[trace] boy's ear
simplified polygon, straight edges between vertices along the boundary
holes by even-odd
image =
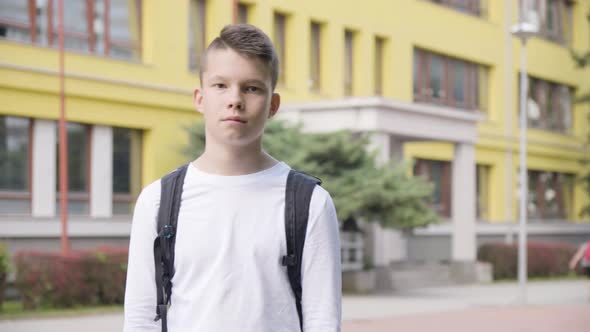
[[[202,104],[203,96],[200,88],[195,88],[193,92],[193,103],[195,107],[198,112],[203,113]]]
[[[272,97],[271,98],[270,110],[269,113],[268,118],[273,118],[278,111],[280,106],[280,95],[277,93],[273,93]]]

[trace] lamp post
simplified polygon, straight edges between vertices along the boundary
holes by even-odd
[[[519,168],[519,226],[518,249],[518,280],[520,292],[520,302],[524,305],[527,301],[527,250],[526,246],[527,238],[527,209],[528,195],[527,162],[526,158],[527,152],[527,100],[528,79],[526,67],[526,44],[528,39],[536,35],[538,31],[537,17],[536,12],[528,0],[521,5],[522,14],[518,24],[514,25],[511,30],[512,34],[520,39],[522,44],[521,53],[520,84],[520,144],[519,155],[520,159]]]
[[[59,157],[59,178],[60,200],[61,237],[61,242],[62,254],[68,254],[70,247],[68,236],[68,169],[66,120],[65,93],[65,85],[64,44],[64,0],[58,0],[58,27],[59,49],[59,71],[60,93],[60,113],[58,125]]]

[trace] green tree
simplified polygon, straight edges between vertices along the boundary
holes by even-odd
[[[348,131],[339,131],[331,133],[312,134],[302,132],[301,127],[274,120],[267,125],[263,142],[264,149],[276,158],[286,162],[293,168],[321,178],[324,186],[332,195],[337,211],[339,220],[345,220],[350,217],[379,222],[385,227],[404,229],[425,226],[439,221],[438,215],[428,206],[427,201],[432,196],[433,185],[418,177],[409,176],[410,163],[376,165],[375,153],[368,151],[369,140],[367,135],[355,134]],[[192,158],[202,153],[205,145],[205,131],[202,121],[186,129],[190,135],[189,144],[183,152]]]

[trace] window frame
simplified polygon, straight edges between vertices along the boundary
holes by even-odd
[[[454,11],[462,13],[481,18],[486,18],[484,8],[487,8],[484,3],[487,0],[425,0],[431,3],[445,7],[454,10]],[[463,7],[466,10],[462,10]]]
[[[540,15],[540,22],[539,36],[546,40],[554,42],[563,46],[571,46],[573,41],[573,32],[574,26],[572,22],[572,18],[575,2],[571,0],[534,0],[533,7]],[[550,30],[547,25],[549,11],[550,13],[551,11],[555,27]],[[519,9],[520,12],[519,16],[522,21],[523,18],[524,2],[520,0]]]
[[[142,39],[143,33],[142,4],[143,0],[135,0],[135,4],[137,12],[138,26],[138,32],[137,41],[127,41],[112,39],[110,32],[110,14],[109,12],[111,0],[103,0],[104,8],[103,24],[104,28],[104,35],[102,39],[104,45],[104,49],[101,53],[96,51],[96,46],[97,38],[94,27],[95,11],[97,0],[84,0],[85,4],[85,33],[69,31],[64,28],[64,39],[69,37],[81,39],[88,44],[87,49],[70,48],[64,47],[69,52],[78,52],[87,53],[96,56],[119,59],[128,61],[141,60],[142,54]],[[27,0],[28,18],[29,16],[27,27],[29,28],[30,40],[26,43],[35,46],[58,47],[58,31],[59,29],[57,0],[46,0],[47,31],[43,33],[47,38],[47,45],[41,45],[39,39],[37,32],[38,24],[37,20],[38,0]],[[132,53],[137,51],[137,56],[125,57],[117,56],[113,56],[111,52],[113,45],[122,46],[130,49]],[[20,23],[12,22],[8,20],[0,20],[0,23],[19,28],[23,28]],[[1,38],[0,40],[15,42],[24,42],[22,41]]]
[[[413,89],[414,101],[444,106],[453,107],[469,111],[478,111],[482,108],[480,104],[480,70],[485,67],[478,64],[428,51],[418,48],[414,48],[414,57],[413,66],[418,65],[418,68],[414,68],[414,85]],[[440,97],[436,97],[431,84],[432,80],[432,59],[436,59],[440,61],[441,69],[441,78]],[[463,91],[464,101],[459,101],[455,99],[455,66],[461,65],[463,69]]]
[[[374,94],[378,96],[382,96],[384,91],[384,82],[385,58],[386,44],[387,40],[386,37],[376,36],[374,40],[375,43],[374,48],[375,55],[374,56]]]
[[[279,61],[279,73],[277,85],[283,87],[287,86],[287,54],[286,50],[287,44],[287,28],[288,14],[281,12],[274,12],[273,17],[273,36],[275,47]]]
[[[70,123],[84,127],[86,131],[86,150],[85,181],[86,182],[85,191],[74,191],[70,190],[71,181],[68,177],[68,186],[67,193],[68,201],[81,202],[87,202],[87,210],[85,213],[76,215],[90,215],[91,193],[92,184],[91,179],[92,151],[92,135],[93,127],[92,125],[75,122],[66,122],[66,135],[68,135],[67,130],[67,124]],[[56,208],[59,209],[61,194],[59,186],[60,181],[59,172],[59,135],[56,135]],[[71,145],[71,141],[68,136],[68,150]],[[68,206],[68,213],[72,215],[72,211],[70,211]],[[59,124],[56,129],[59,130]],[[68,162],[69,164],[69,157]]]
[[[344,96],[354,96],[354,81],[355,77],[354,73],[355,69],[354,53],[355,46],[356,32],[351,29],[344,29],[344,63],[343,92]]]
[[[441,198],[439,203],[431,202],[429,203],[431,208],[440,215],[448,218],[452,217],[452,162],[448,161],[428,159],[420,158],[415,159],[414,172],[414,176],[421,176],[428,181],[432,182],[435,186],[439,185]],[[432,165],[435,164],[439,164],[441,168],[441,179],[440,184],[437,184],[432,178],[431,173]]]
[[[539,114],[539,119],[531,118],[527,113],[527,126],[532,129],[540,130],[560,134],[567,135],[571,134],[572,128],[571,120],[573,108],[573,101],[574,89],[569,86],[531,76],[528,76],[528,82],[527,101],[532,100],[538,108]],[[569,98],[567,110],[564,107],[562,98],[563,98],[564,89],[567,89],[567,95]],[[519,112],[522,111],[519,104]],[[558,118],[556,123],[554,118]],[[520,74],[518,78],[520,81]]]
[[[534,202],[529,198],[528,204],[535,204],[536,210],[534,214],[529,208],[528,212],[531,216],[533,220],[568,220],[571,216],[571,201],[568,205],[565,201],[565,195],[564,190],[569,191],[570,200],[573,196],[573,189],[572,180],[566,180],[566,178],[573,178],[574,176],[568,173],[533,169],[528,169],[527,174],[529,181],[528,192],[531,193],[534,189]],[[555,190],[555,197],[558,211],[556,215],[551,214],[548,205],[549,202],[545,199],[545,193],[547,188],[551,188]],[[550,174],[553,179],[551,186],[548,187],[542,179],[544,174]]]
[[[188,19],[189,23],[188,44],[188,66],[190,71],[195,72],[199,72],[201,67],[200,59],[206,47],[206,35],[207,31],[206,27],[207,23],[207,0],[190,0],[189,5],[189,12]],[[197,17],[194,18],[193,5],[197,6]],[[198,28],[193,37],[189,31],[194,28]],[[192,46],[192,44],[197,38],[197,34],[199,42]],[[195,45],[199,43],[201,45]]]
[[[240,2],[238,2],[237,7],[237,18],[236,16],[237,22],[235,23],[243,24],[247,24],[249,23],[250,13],[250,5],[246,3]]]
[[[32,185],[33,159],[33,153],[34,123],[33,119],[25,117],[16,116],[8,115],[0,115],[0,117],[8,117],[21,118],[27,120],[28,124],[27,143],[27,165],[26,174],[27,178],[26,180],[27,184],[26,186],[26,190],[12,190],[4,189],[0,188],[0,199],[5,200],[25,200],[29,202],[29,211],[22,214],[26,215],[30,215],[32,212]]]
[[[322,23],[311,21],[310,24],[310,51],[309,82],[310,90],[314,92],[318,92],[321,90],[322,82],[322,77],[321,73],[322,65],[322,53],[321,49],[322,43]]]

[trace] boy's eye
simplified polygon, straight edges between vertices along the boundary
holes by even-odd
[[[221,83],[217,83],[213,84],[214,87],[219,88],[224,88],[225,86],[225,84]]]
[[[250,86],[246,88],[246,91],[249,92],[258,92],[261,90],[258,87],[254,86]]]

